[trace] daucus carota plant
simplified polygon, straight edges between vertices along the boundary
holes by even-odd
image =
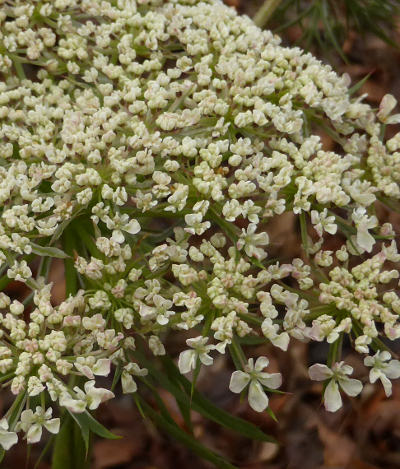
[[[340,390],[351,396],[361,393],[362,382],[349,377],[353,371],[341,355],[344,336],[365,359],[365,380],[381,381],[390,396],[392,379],[400,376],[400,366],[384,345],[400,337],[397,254],[394,229],[375,213],[378,201],[398,212],[400,205],[400,133],[385,141],[386,125],[400,123],[400,115],[390,115],[397,102],[387,94],[377,112],[350,94],[348,77],[335,74],[332,69],[297,48],[280,47],[279,39],[217,1],[65,0],[42,2],[5,0],[0,5],[0,65],[4,80],[0,85],[0,205],[1,315],[0,380],[16,397],[0,424],[0,444],[7,450],[21,438],[35,444],[47,432],[62,433],[74,419],[88,445],[90,430],[104,437],[113,436],[90,415],[118,389],[133,395],[142,412],[217,465],[226,464],[196,443],[169,418],[156,393],[157,386],[164,386],[175,396],[186,419],[190,406],[210,418],[261,440],[264,436],[258,429],[211,406],[182,375],[193,371],[193,382],[201,367],[211,366],[216,355],[230,355],[236,368],[230,382],[231,392],[247,394],[251,408],[261,412],[268,408],[268,395],[281,385],[281,375],[268,372],[266,357],[251,358],[251,348],[243,350],[245,343],[270,343],[286,352],[292,340],[329,342],[328,362],[310,367],[310,378],[325,381],[324,403],[328,410],[336,410],[342,404]],[[286,210],[299,218],[303,257],[279,262],[270,255],[268,228]],[[66,297],[55,305],[48,275],[54,258],[64,258]],[[175,365],[165,340],[172,334],[185,334],[186,342]],[[10,298],[6,289],[11,280],[26,284],[27,298]],[[151,389],[160,413],[142,397],[142,389]],[[327,133],[335,142],[334,150],[325,149],[320,134]],[[333,236],[343,244],[333,252],[326,247]]]

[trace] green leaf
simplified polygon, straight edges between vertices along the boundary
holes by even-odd
[[[79,208],[69,219],[65,220],[59,224],[56,230],[53,234],[51,239],[50,240],[49,245],[51,245],[56,241],[59,239],[66,229],[72,222],[74,220],[82,213],[83,209],[84,208]]]
[[[115,388],[120,379],[122,372],[122,368],[121,364],[118,364],[116,367],[114,374],[113,381],[111,387],[111,391],[114,391]]]
[[[58,226],[56,230],[53,234],[52,238],[50,240],[49,244],[51,245],[61,237],[67,227],[71,222],[71,221],[72,220],[68,219],[66,220],[65,220],[61,223]]]
[[[238,339],[238,342],[242,345],[259,345],[267,343],[268,341],[269,340],[264,337],[254,336],[248,336]]]
[[[47,256],[56,258],[65,259],[69,257],[65,252],[57,248],[48,246],[48,247],[41,246],[37,244],[33,243],[31,243],[32,251],[34,253],[41,256]]]
[[[112,433],[108,430],[95,419],[93,417],[88,411],[81,413],[73,414],[71,413],[72,417],[77,421],[79,425],[84,431],[86,436],[86,431],[90,431],[103,438],[110,439],[118,439],[122,437],[116,435]]]
[[[69,412],[69,413],[72,418],[80,428],[81,436],[83,440],[85,447],[85,456],[88,454],[89,450],[89,444],[90,432],[89,428],[87,424],[84,420],[80,418],[81,414],[75,414],[71,412]]]
[[[370,77],[372,74],[372,72],[369,73],[359,81],[352,86],[348,91],[349,95],[351,96],[357,92],[367,81]]]
[[[143,399],[138,394],[136,397],[139,402],[143,410],[155,424],[178,441],[186,446],[199,456],[209,461],[219,468],[224,469],[237,469],[237,467],[231,464],[220,455],[212,451],[198,442],[191,436],[181,429],[177,424],[172,421],[168,420],[162,415],[157,412]]]
[[[275,422],[278,422],[278,420],[274,413],[270,407],[267,407],[266,411]]]
[[[97,247],[93,239],[93,235],[90,233],[94,230],[90,223],[85,223],[86,220],[82,219],[76,219],[71,225],[76,234],[84,243],[91,255],[98,258],[102,258],[102,254]]]
[[[82,439],[80,427],[68,413],[59,432],[55,439],[52,460],[52,469],[67,469],[84,468],[88,466],[86,445]]]
[[[14,58],[13,60],[13,64],[15,68],[16,72],[17,75],[20,80],[25,80],[26,78],[26,77],[23,65],[17,58]]]
[[[236,368],[238,369],[242,369],[246,363],[247,361],[244,353],[240,345],[236,339],[235,336],[232,340],[231,344],[229,346],[228,345],[230,354]]]
[[[13,430],[25,405],[27,399],[27,395],[26,392],[22,392],[17,396],[12,405],[9,409],[7,413],[9,426],[11,431]]]
[[[8,275],[4,275],[4,276],[0,278],[0,291],[1,291],[8,286],[7,285],[13,280],[10,278],[6,276]]]

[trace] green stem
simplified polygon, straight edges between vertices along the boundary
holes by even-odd
[[[253,19],[254,23],[261,28],[265,26],[268,22],[277,8],[280,4],[282,0],[266,0],[260,9],[258,10]]]
[[[308,258],[309,258],[308,245],[308,236],[307,223],[305,214],[302,210],[299,216],[300,225],[301,237],[304,250],[307,257]]]
[[[334,363],[340,361],[342,350],[343,338],[343,334],[340,334],[339,338],[334,342],[330,345],[328,355],[328,367],[332,367]]]
[[[68,228],[63,234],[62,241],[63,239],[63,248],[66,253],[71,257],[64,259],[64,263],[66,284],[66,298],[70,295],[75,295],[78,289],[78,281],[74,264],[73,258],[75,245],[74,238],[74,232]]]

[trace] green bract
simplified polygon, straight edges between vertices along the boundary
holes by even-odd
[[[281,383],[280,375],[263,372],[267,359],[248,363],[241,346],[247,341],[268,342],[286,351],[292,339],[330,342],[328,366],[351,372],[339,361],[343,334],[351,335],[355,349],[365,356],[383,348],[379,335],[394,340],[400,338],[400,300],[396,292],[398,255],[391,224],[380,224],[374,207],[377,199],[398,211],[400,194],[400,134],[385,142],[385,125],[399,123],[399,115],[389,115],[396,104],[393,97],[385,97],[378,113],[350,95],[348,79],[299,49],[281,47],[277,37],[256,27],[249,18],[241,17],[217,0],[203,1],[98,0],[6,1],[0,4],[0,68],[4,79],[0,86],[0,235],[1,289],[14,279],[32,291],[23,301],[0,292],[1,324],[0,379],[18,397],[1,423],[0,444],[7,449],[16,442],[15,431],[32,443],[39,440],[43,430],[59,431],[58,414],[66,422],[60,431],[66,433],[73,417],[88,445],[90,430],[104,437],[113,436],[88,413],[111,397],[119,380],[125,393],[133,393],[143,412],[199,453],[221,465],[220,459],[200,446],[141,399],[141,387],[161,385],[173,393],[183,409],[189,405],[213,420],[259,439],[266,438],[258,429],[212,407],[180,376],[170,358],[166,336],[186,331],[187,344],[178,363],[183,373],[211,364],[217,355],[230,352],[237,370],[231,384],[238,393],[248,384],[253,407],[261,411],[268,405],[267,395]],[[292,212],[299,218],[304,256],[280,263],[272,259],[268,225],[285,212]],[[67,297],[55,305],[48,275],[55,257],[64,260]],[[344,243],[335,253],[324,248],[324,241],[334,235]],[[99,386],[96,379],[116,373],[109,389]],[[336,143],[333,150],[326,149],[320,137],[324,132]],[[382,370],[371,378],[388,380],[399,373]],[[325,367],[324,376],[337,376]],[[335,387],[335,406],[340,401]]]

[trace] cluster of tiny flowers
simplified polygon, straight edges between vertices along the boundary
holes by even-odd
[[[377,112],[349,93],[349,76],[340,76],[301,49],[281,47],[280,39],[216,0],[34,0],[8,0],[0,3],[0,272],[0,382],[16,396],[16,403],[0,422],[0,443],[6,450],[15,443],[20,431],[30,444],[39,441],[43,430],[58,433],[60,407],[75,414],[92,411],[115,394],[97,384],[97,377],[107,377],[115,369],[124,393],[134,393],[148,372],[135,355],[135,339],[144,340],[153,356],[167,355],[166,335],[180,331],[190,337],[177,362],[182,374],[213,363],[216,354],[224,354],[244,338],[256,338],[286,351],[291,340],[340,342],[346,333],[370,369],[370,382],[381,381],[388,396],[391,392],[391,379],[400,377],[400,363],[380,347],[379,336],[396,341],[400,336],[397,249],[392,225],[380,222],[375,211],[378,200],[398,206],[400,198],[400,132],[385,142],[385,126],[400,123],[400,115],[392,114],[397,101],[386,95]],[[269,406],[267,394],[281,386],[281,374],[264,372],[268,358],[243,359],[232,375],[230,390],[238,394],[248,386],[250,407],[261,412]],[[331,368],[319,363],[310,368],[310,378],[327,382],[324,395],[326,409],[334,411],[341,406],[340,388],[352,397],[362,391],[362,382],[349,378],[352,368],[336,356]],[[294,212],[302,228],[303,257],[277,262],[267,229],[283,212]],[[77,288],[67,287],[66,299],[55,305],[48,273],[55,257],[65,258],[66,278],[73,277]],[[11,280],[24,283],[30,294],[24,299],[14,299],[4,287]],[[335,141],[334,150],[325,148],[320,135],[326,131]],[[328,251],[331,236],[344,242],[336,251]],[[35,258],[43,260],[36,273]]]

